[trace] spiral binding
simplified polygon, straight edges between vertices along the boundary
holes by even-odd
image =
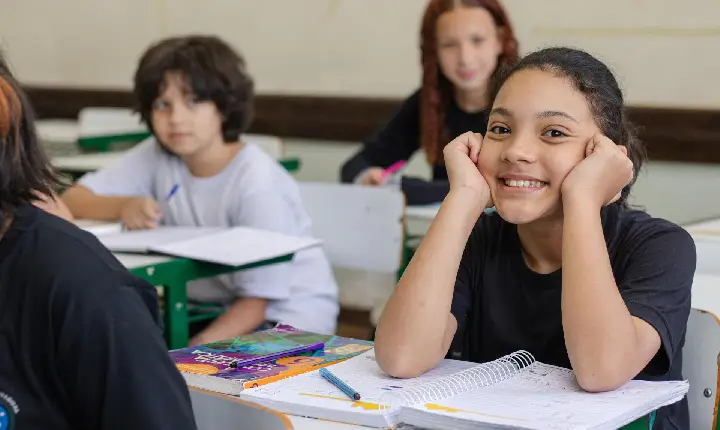
[[[533,364],[536,360],[531,353],[521,350],[488,363],[484,363],[449,376],[414,388],[408,388],[388,395],[380,402],[385,405],[389,405],[389,411],[393,411],[402,406],[432,402],[479,388],[496,384],[513,376],[523,369]]]

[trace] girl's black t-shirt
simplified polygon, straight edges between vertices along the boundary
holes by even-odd
[[[519,350],[526,350],[542,363],[571,368],[564,340],[561,309],[562,276],[561,269],[549,274],[539,274],[528,268],[523,256],[516,225],[505,222],[498,213],[482,214],[470,236],[458,271],[451,311],[459,323],[452,349],[452,356],[475,362],[488,362]],[[677,225],[619,204],[613,204],[602,209],[602,224],[613,274],[621,294],[631,314],[647,322],[658,332],[662,342],[661,349],[637,378],[645,380],[682,380],[682,352],[691,305],[691,290],[696,262],[695,244],[690,235]],[[659,409],[653,430],[684,429],[689,427],[687,400]]]
[[[0,409],[6,422],[21,430],[46,429],[192,429],[196,428],[187,386],[170,358],[163,338],[156,290],[152,285],[130,274],[94,236],[63,220],[27,204],[17,211],[13,221],[0,241]]]

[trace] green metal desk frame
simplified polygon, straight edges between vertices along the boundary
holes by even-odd
[[[169,349],[177,349],[187,346],[189,338],[187,300],[186,284],[191,281],[278,263],[287,262],[293,258],[293,254],[287,255],[264,261],[236,267],[210,263],[181,258],[175,259],[166,262],[130,269],[132,273],[163,289],[164,301],[164,314],[165,336]]]

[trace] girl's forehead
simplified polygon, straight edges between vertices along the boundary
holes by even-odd
[[[537,117],[538,112],[556,111],[565,112],[581,122],[592,118],[588,101],[584,94],[577,90],[570,79],[553,72],[534,69],[518,71],[508,78],[502,86],[493,104],[493,109],[500,108],[512,112],[513,116],[531,117]]]
[[[470,30],[479,33],[489,33],[495,30],[495,23],[494,19],[489,11],[480,7],[467,7],[463,6],[452,9],[441,14],[436,23],[436,30],[438,37],[445,33],[451,34],[457,32]]]

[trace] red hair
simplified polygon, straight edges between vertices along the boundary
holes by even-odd
[[[442,150],[449,139],[445,125],[445,107],[453,96],[453,86],[440,70],[437,52],[436,24],[439,17],[444,13],[459,7],[477,7],[485,9],[491,14],[500,33],[501,50],[496,68],[491,77],[487,89],[488,95],[499,78],[499,71],[515,63],[518,59],[518,44],[511,23],[505,10],[498,0],[431,0],[428,4],[422,20],[421,33],[421,57],[423,73],[420,101],[420,145],[426,152],[427,161],[434,166],[442,157]]]
[[[17,125],[22,121],[22,108],[20,100],[11,83],[7,81],[4,77],[0,76],[0,141],[5,146],[10,139],[20,140],[20,131]],[[21,146],[15,145],[11,152],[13,162],[18,162],[21,155]]]
[[[16,92],[10,83],[1,76],[0,77],[0,137],[3,141],[8,137],[14,125],[20,123],[22,113],[21,104]]]

